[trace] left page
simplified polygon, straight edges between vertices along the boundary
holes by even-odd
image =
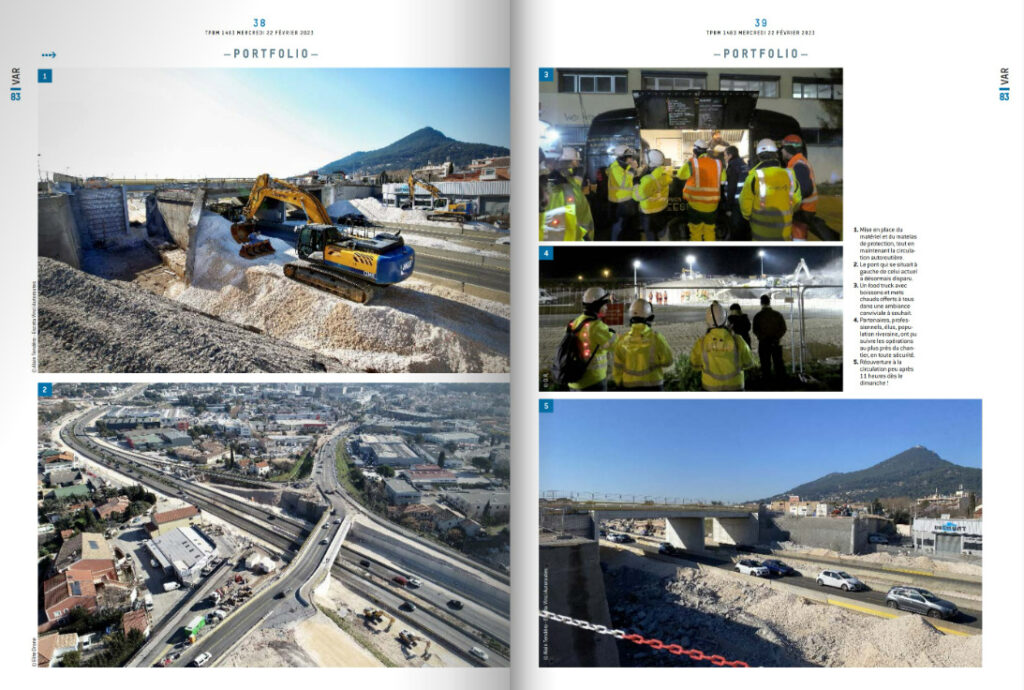
[[[443,669],[443,686],[509,688],[510,516],[510,133],[508,3],[444,0],[424,5],[406,0],[378,6],[185,1],[169,11],[126,2],[11,6],[0,42],[9,95],[2,107],[2,173],[12,224],[39,241],[12,240],[7,247],[4,364],[9,396],[5,423],[15,479],[11,484],[15,564],[4,577],[7,591],[18,591],[6,637],[5,665],[22,681],[37,668],[232,668],[238,680],[259,678],[253,668],[345,669],[341,682],[394,688],[425,684],[424,668]],[[118,671],[76,674],[75,683],[117,682]],[[153,669],[147,683],[172,684]]]

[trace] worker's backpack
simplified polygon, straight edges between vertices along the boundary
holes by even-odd
[[[553,381],[560,389],[583,378],[591,361],[596,354],[597,347],[589,358],[584,359],[580,352],[579,331],[588,323],[596,319],[588,316],[583,319],[577,327],[573,328],[571,321],[566,327],[565,333],[557,348],[550,370]]]

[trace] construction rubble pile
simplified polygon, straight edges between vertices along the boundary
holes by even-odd
[[[891,619],[877,618],[809,601],[756,583],[740,583],[726,574],[712,571],[680,568],[670,577],[629,566],[610,567],[605,578],[613,626],[674,644],[758,666],[899,667],[958,667],[981,666],[982,636],[960,637],[937,632],[921,616],[907,615]],[[618,643],[623,666],[706,666],[708,662],[694,662],[685,656],[679,656],[626,642]]]
[[[41,372],[317,372],[346,370],[338,361],[266,335],[212,318],[152,294],[130,283],[105,280],[72,268],[56,260],[40,257],[38,261],[38,367]]]
[[[204,213],[195,235],[195,258],[192,284],[173,283],[164,295],[195,309],[326,355],[355,370],[379,372],[504,372],[509,366],[509,307],[413,279],[386,289],[368,305],[354,304],[283,277],[283,265],[296,259],[295,250],[282,240],[270,239],[275,252],[253,260],[242,259],[229,231],[230,222],[215,214]]]

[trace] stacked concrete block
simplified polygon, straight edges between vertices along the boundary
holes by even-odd
[[[75,204],[82,223],[84,239],[94,247],[112,247],[123,243],[128,235],[127,199],[123,187],[112,187],[108,188],[81,188],[75,192]]]

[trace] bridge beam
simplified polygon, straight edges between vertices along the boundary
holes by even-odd
[[[692,518],[666,518],[665,533],[667,542],[677,548],[692,552],[701,552],[705,550],[704,527],[704,520],[700,517]]]
[[[758,522],[755,514],[742,518],[712,518],[712,538],[715,543],[737,545],[755,545],[758,540]]]

